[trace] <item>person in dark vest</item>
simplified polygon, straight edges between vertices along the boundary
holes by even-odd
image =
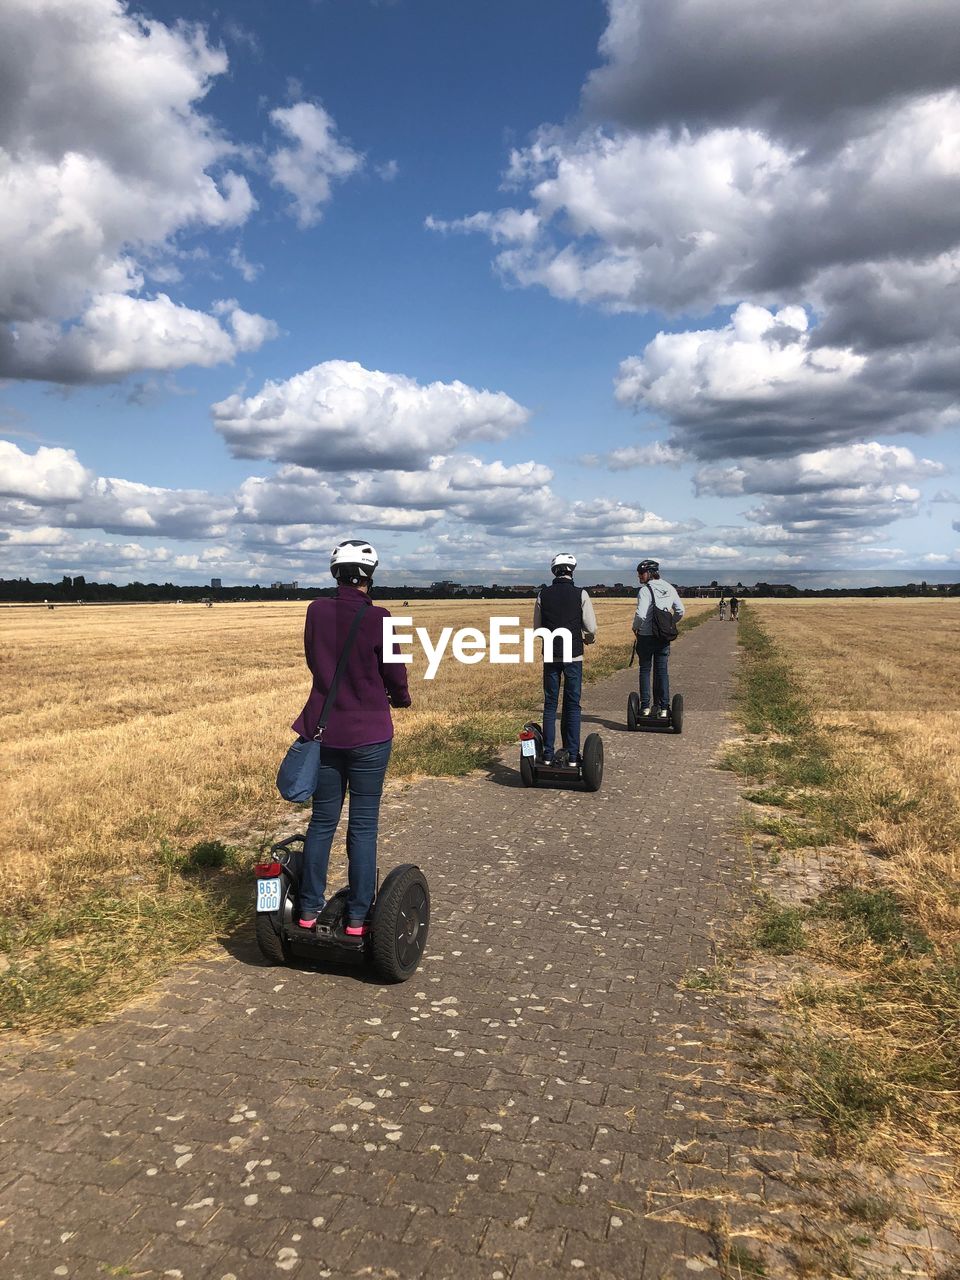
[[[581,695],[584,643],[594,643],[597,632],[597,623],[592,603],[587,592],[575,586],[572,579],[577,560],[572,554],[560,553],[551,562],[553,584],[541,588],[537,596],[534,612],[534,627],[554,631],[564,627],[571,635],[571,660],[564,663],[561,638],[544,639],[543,660],[544,707],[543,712],[543,747],[545,763],[578,764],[580,747]],[[556,721],[561,682],[563,686],[561,722],[562,751],[555,753]]]

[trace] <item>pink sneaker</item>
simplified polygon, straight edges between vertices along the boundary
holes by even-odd
[[[345,935],[349,937],[362,937],[366,935],[368,931],[368,927],[366,923],[359,925],[347,925],[344,930]]]
[[[312,930],[316,927],[317,921],[317,917],[313,917],[311,918],[302,918],[298,920],[298,927],[307,930]]]

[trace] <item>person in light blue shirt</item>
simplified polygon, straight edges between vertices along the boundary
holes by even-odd
[[[675,588],[667,582],[660,579],[658,561],[647,559],[638,563],[637,570],[640,585],[633,624],[639,668],[640,714],[646,718],[653,716],[664,720],[668,719],[670,699],[668,666],[670,642],[653,635],[652,612],[653,607],[671,611],[678,620],[684,616],[684,607]]]

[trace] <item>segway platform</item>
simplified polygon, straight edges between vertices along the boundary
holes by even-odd
[[[520,733],[520,774],[524,786],[529,787],[549,782],[556,783],[572,783],[581,782],[587,791],[595,792],[601,787],[603,772],[603,744],[599,733],[592,733],[585,739],[580,764],[554,763],[546,764],[544,760],[542,727],[537,722],[528,722]]]
[[[269,859],[254,867],[257,888],[256,907],[256,939],[262,955],[272,963],[285,964],[295,959],[322,960],[337,964],[369,964],[384,982],[404,982],[415,974],[425,949],[430,919],[430,897],[428,884],[420,868],[411,863],[395,867],[379,886],[365,935],[359,938],[345,935],[347,888],[342,889],[327,902],[315,929],[305,930],[298,927],[298,899],[304,840],[303,835],[295,835],[273,846]]]
[[[683,719],[683,695],[678,693],[673,696],[668,716],[662,719],[654,712],[649,716],[642,716],[639,694],[633,691],[628,697],[627,712],[627,726],[629,730],[651,731],[652,730],[667,731],[677,734],[682,733]]]

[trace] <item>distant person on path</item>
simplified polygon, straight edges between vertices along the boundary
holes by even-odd
[[[633,626],[638,657],[641,716],[650,717],[656,712],[657,718],[668,719],[670,699],[668,666],[670,642],[661,640],[653,634],[653,607],[668,610],[679,620],[683,618],[685,610],[677,592],[671,584],[660,579],[658,561],[646,559],[638,564],[637,571],[640,584]],[[652,667],[654,689],[650,688]],[[654,690],[656,695],[657,705],[654,709]]]
[[[719,616],[720,620],[725,620],[727,604],[725,597],[721,596],[718,607]]]
[[[298,921],[300,928],[313,929],[324,907],[329,856],[345,798],[349,791],[347,842],[349,881],[345,933],[353,937],[363,937],[376,890],[377,839],[380,803],[392,743],[393,727],[389,708],[411,706],[406,666],[383,653],[382,624],[389,611],[369,603],[369,593],[378,558],[373,547],[362,540],[340,542],[331,555],[330,570],[339,585],[335,597],[313,600],[307,609],[304,636],[305,659],[314,679],[308,701],[292,727],[304,740],[315,735],[337,664],[358,609],[363,611],[323,734],[319,780],[313,799],[313,812],[305,838]]]
[[[739,611],[740,603],[739,599],[735,595],[730,597],[730,610],[731,620],[737,620]]]
[[[597,632],[597,623],[592,603],[586,590],[576,588],[573,581],[576,558],[571,554],[561,553],[554,556],[551,565],[553,582],[538,592],[534,610],[534,627],[543,627],[552,631],[562,627],[570,631],[572,639],[572,661],[565,663],[562,659],[562,648],[559,638],[551,644],[544,642],[543,663],[543,742],[544,762],[575,765],[579,762],[583,657],[584,644],[594,643]],[[563,687],[561,722],[562,751],[555,754],[556,716],[562,679]]]

